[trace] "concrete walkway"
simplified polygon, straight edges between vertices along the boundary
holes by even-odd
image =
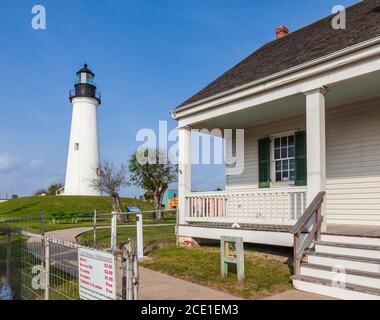
[[[221,292],[186,281],[170,276],[144,268],[140,267],[139,271],[140,273],[140,278],[139,299],[142,300],[237,300],[240,299],[227,293]]]

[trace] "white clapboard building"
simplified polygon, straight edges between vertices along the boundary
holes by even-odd
[[[346,9],[346,29],[336,29],[333,15],[291,33],[284,25],[276,30],[276,39],[266,44],[171,112],[178,122],[179,140],[179,235],[182,243],[190,244],[198,239],[218,239],[222,236],[241,236],[245,242],[294,247],[295,259],[294,286],[298,289],[345,299],[380,298],[380,0],[365,0]],[[193,192],[191,186],[191,142],[192,130],[206,129],[244,129],[244,150],[238,150],[237,133],[223,137],[230,157],[239,156],[244,167],[226,170],[226,188],[220,192]],[[336,279],[343,275],[342,282]]]

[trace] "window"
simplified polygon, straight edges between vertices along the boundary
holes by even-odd
[[[294,183],[296,178],[295,173],[295,167],[296,163],[295,158],[295,135],[288,135],[274,138],[273,149],[275,182],[290,182]]]
[[[77,151],[79,150],[79,143],[75,143],[74,146],[74,150]]]

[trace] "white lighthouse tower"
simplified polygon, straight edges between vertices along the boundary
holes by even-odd
[[[100,94],[96,92],[96,85],[93,80],[95,76],[93,72],[89,70],[86,63],[83,68],[77,72],[77,79],[74,90],[70,91],[70,100],[73,107],[71,129],[65,185],[63,195],[75,195],[97,196],[101,193],[92,186],[92,181],[98,174],[100,159],[97,123],[97,109],[101,102]]]

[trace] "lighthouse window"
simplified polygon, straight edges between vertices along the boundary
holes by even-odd
[[[79,143],[75,143],[74,148],[75,151],[79,150]]]

